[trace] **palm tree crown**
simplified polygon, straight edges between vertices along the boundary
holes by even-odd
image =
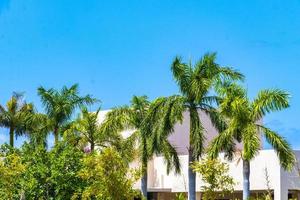
[[[77,119],[70,124],[68,129],[65,132],[66,136],[68,134],[78,134],[78,135],[80,139],[80,146],[87,146],[85,145],[89,143],[91,152],[94,152],[95,148],[95,147],[104,148],[110,145],[113,146],[119,147],[122,141],[118,131],[117,132],[107,128],[108,125],[105,123],[99,123],[98,119],[101,108],[99,107],[96,112],[89,112],[87,108],[82,106],[81,111],[81,112]]]
[[[106,115],[106,118],[103,124],[107,124],[104,127],[112,129],[119,132],[130,129],[134,131],[130,137],[134,137],[137,138],[138,148],[138,156],[141,161],[142,165],[143,174],[142,183],[142,192],[144,197],[147,198],[147,165],[149,160],[154,153],[159,153],[163,155],[167,163],[168,172],[171,168],[175,168],[175,172],[179,172],[180,168],[179,161],[175,150],[167,140],[161,141],[164,145],[159,148],[153,148],[150,150],[149,146],[150,138],[152,134],[152,129],[150,128],[148,129],[142,128],[151,123],[148,119],[148,114],[149,108],[151,104],[146,96],[133,96],[130,106],[125,106],[119,107],[114,109]]]
[[[277,89],[269,89],[260,91],[257,97],[252,102],[247,96],[246,90],[235,83],[225,83],[218,91],[221,97],[219,114],[226,120],[227,128],[214,139],[209,149],[209,155],[214,158],[218,156],[219,152],[225,151],[227,157],[232,158],[234,153],[236,150],[236,142],[242,143],[242,149],[240,149],[244,168],[244,192],[243,199],[248,199],[250,192],[249,175],[250,177],[250,167],[249,163],[259,152],[262,145],[261,140],[261,136],[265,137],[266,141],[272,145],[278,156],[281,166],[285,169],[292,169],[295,161],[295,157],[291,148],[287,141],[277,133],[261,123],[262,118],[267,114],[275,111],[279,111],[285,108],[289,107],[289,95],[285,91]]]
[[[216,128],[223,131],[224,126],[223,122],[219,120],[218,114],[212,105],[218,101],[218,97],[214,96],[209,96],[209,93],[214,86],[219,82],[223,80],[239,80],[243,79],[243,75],[230,68],[221,66],[215,62],[216,54],[212,53],[213,54],[206,54],[197,62],[193,65],[191,62],[187,63],[182,62],[181,58],[176,57],[173,62],[171,68],[175,80],[179,88],[181,94],[165,98],[158,98],[150,110],[152,114],[149,118],[153,119],[149,121],[158,121],[158,123],[150,125],[154,127],[156,135],[154,140],[159,141],[160,138],[167,138],[173,131],[174,126],[178,121],[182,121],[184,111],[188,111],[190,119],[190,135],[189,158],[189,162],[192,162],[202,156],[204,149],[204,140],[205,142],[204,128],[200,120],[198,111],[204,111],[211,119]],[[189,168],[189,200],[195,200],[195,173]],[[161,146],[158,142],[153,142],[154,145]]]
[[[57,143],[59,138],[59,129],[70,119],[76,108],[77,108],[83,105],[88,105],[93,103],[97,101],[97,100],[93,98],[89,95],[83,97],[79,96],[78,85],[74,83],[70,88],[64,87],[59,91],[52,88],[47,90],[45,88],[41,87],[38,88],[38,93],[45,108],[46,113],[52,122],[52,130],[54,134],[55,138],[55,143]]]
[[[29,104],[22,100],[23,96],[22,94],[14,93],[10,100],[6,103],[6,108],[0,105],[0,126],[2,127],[9,128],[10,140],[10,144],[13,148],[14,144],[14,140],[15,134],[18,136],[22,135],[22,134],[26,133],[26,125],[29,114],[33,112],[33,105]]]
[[[229,157],[232,157],[235,149],[235,141],[243,143],[242,158],[249,161],[255,157],[261,148],[261,136],[265,137],[266,141],[272,145],[277,153],[281,164],[286,169],[292,169],[295,159],[291,149],[288,143],[284,138],[274,131],[262,124],[261,120],[266,114],[284,109],[289,107],[289,94],[283,90],[275,89],[268,89],[260,91],[257,97],[252,102],[247,96],[245,89],[234,83],[231,84],[226,84],[226,86],[219,90],[221,96],[220,107],[220,114],[226,119],[228,128],[224,131],[212,142],[209,153],[212,157],[216,157],[218,153],[224,150],[227,152]]]

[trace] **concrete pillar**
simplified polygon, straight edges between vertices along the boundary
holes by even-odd
[[[297,200],[300,200],[300,192],[298,190],[297,193]]]
[[[274,191],[274,200],[288,200],[288,189],[282,188],[276,188]]]

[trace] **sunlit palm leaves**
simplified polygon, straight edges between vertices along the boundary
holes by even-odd
[[[134,132],[130,137],[131,145],[135,138],[138,149],[138,159],[141,161],[143,174],[142,183],[142,191],[144,196],[147,197],[147,192],[145,191],[147,187],[147,167],[148,161],[152,158],[153,154],[158,154],[162,155],[165,159],[167,165],[167,169],[168,173],[172,168],[178,173],[180,169],[180,165],[176,150],[169,142],[166,137],[162,136],[158,137],[154,137],[153,131],[151,124],[156,123],[153,121],[156,117],[152,118],[152,114],[148,114],[151,109],[149,109],[152,105],[148,100],[146,96],[134,96],[131,101],[131,105],[127,106],[119,107],[115,108],[107,114],[103,123],[103,132],[109,130],[114,132],[115,131],[119,132],[127,130],[133,130]],[[168,125],[167,123],[160,125],[159,129],[166,129]],[[176,115],[176,110],[172,109],[168,111],[173,115]]]
[[[107,129],[107,124],[100,124],[98,120],[100,109],[99,107],[96,112],[90,112],[86,107],[82,107],[81,112],[81,113],[75,121],[71,123],[65,132],[66,136],[69,134],[75,134],[77,133],[80,139],[80,144],[79,145],[83,147],[87,144],[91,145],[90,146],[91,151],[94,152],[96,146],[99,150],[100,149],[110,146],[114,146],[119,147],[120,144],[121,146],[121,138],[119,133],[111,129]]]
[[[30,114],[34,112],[33,104],[29,104],[24,101],[23,100],[23,96],[22,94],[14,93],[10,100],[7,102],[6,107],[4,107],[0,105],[0,127],[4,127],[9,129],[10,139],[10,145],[14,147],[14,138],[16,134],[18,136],[26,133],[27,121],[30,115]]]
[[[228,120],[228,127],[225,131],[220,133],[218,137],[213,141],[209,152],[212,157],[216,157],[219,152],[228,150],[232,151],[234,148],[236,143],[232,141],[242,142],[243,146],[242,153],[242,158],[248,161],[252,160],[258,153],[261,148],[261,134],[266,138],[267,142],[271,144],[277,153],[281,164],[286,169],[292,169],[295,159],[290,146],[285,139],[275,132],[261,124],[261,119],[267,114],[275,111],[279,111],[289,107],[289,96],[287,92],[277,89],[261,90],[258,95],[252,102],[247,96],[246,90],[235,83],[231,84],[228,84],[219,91],[222,98],[220,105],[220,112],[222,116]]]
[[[79,96],[78,85],[76,84],[69,88],[65,86],[59,91],[52,88],[50,89],[46,89],[42,87],[38,87],[38,93],[41,99],[42,103],[49,118],[52,122],[52,130],[55,137],[55,143],[57,143],[59,138],[60,129],[71,117],[75,110],[81,106],[85,105],[89,105],[97,101],[97,100],[93,98],[89,95],[83,96]]]
[[[206,54],[194,64],[191,61],[187,63],[183,62],[180,57],[176,57],[172,63],[171,68],[172,73],[181,94],[169,97],[157,99],[150,108],[148,119],[151,119],[148,128],[153,130],[155,134],[152,135],[152,147],[149,149],[158,149],[162,144],[160,143],[161,139],[167,139],[170,134],[173,133],[175,124],[182,121],[184,112],[189,112],[190,128],[189,132],[190,138],[189,150],[190,158],[189,162],[193,162],[195,159],[199,159],[204,154],[205,131],[199,116],[199,112],[205,112],[210,118],[213,124],[219,131],[223,131],[227,127],[226,124],[217,111],[213,106],[218,105],[220,101],[219,97],[214,96],[210,96],[211,90],[219,84],[225,81],[237,80],[241,80],[244,78],[242,74],[227,67],[223,67],[216,63],[216,53],[209,54]],[[189,174],[189,179],[194,179],[189,182],[189,188],[193,188],[189,192],[189,199],[195,199],[195,183],[195,174]]]
[[[151,110],[153,119],[155,114],[160,119],[155,128],[157,134],[165,137],[172,133],[174,124],[182,120],[184,110],[190,112],[191,127],[190,131],[191,139],[191,149],[193,149],[193,154],[195,158],[199,158],[203,152],[203,143],[205,139],[204,133],[204,129],[199,118],[199,114],[198,111],[202,110],[211,118],[216,128],[223,130],[226,126],[219,116],[217,110],[212,106],[219,103],[220,99],[216,96],[209,96],[209,93],[214,86],[220,81],[233,80],[239,80],[243,79],[243,75],[227,67],[222,67],[215,62],[216,54],[212,53],[213,54],[206,54],[197,62],[193,65],[191,62],[187,63],[183,62],[179,56],[175,58],[171,66],[174,78],[178,85],[181,93],[181,95],[177,95],[166,98],[161,98],[156,101],[150,110]]]

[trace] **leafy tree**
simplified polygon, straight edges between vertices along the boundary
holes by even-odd
[[[56,199],[60,200],[69,199],[77,192],[82,190],[85,186],[85,182],[77,175],[83,166],[82,160],[84,153],[80,149],[64,140],[58,143],[51,151],[47,151],[43,145],[39,146],[33,146],[30,144],[26,144],[21,148],[22,161],[27,167],[21,182],[24,193],[24,197],[27,199]]]
[[[51,171],[51,175],[50,179],[54,189],[53,197],[58,200],[62,200],[71,199],[73,195],[77,192],[82,190],[85,186],[85,182],[77,175],[83,167],[83,162],[82,164],[81,160],[85,154],[79,149],[65,141],[60,141],[51,151],[49,156],[51,161],[50,167]]]
[[[165,137],[162,141],[163,145],[156,148],[149,149],[149,139],[152,133],[152,127],[142,128],[151,123],[145,119],[147,119],[148,111],[150,104],[146,96],[133,96],[130,106],[126,106],[115,108],[106,115],[106,119],[103,123],[103,132],[109,132],[109,130],[113,132],[119,132],[132,129],[134,131],[131,137],[137,138],[138,150],[138,159],[141,161],[143,174],[141,182],[141,188],[144,198],[147,198],[147,165],[153,154],[154,153],[161,153],[164,157],[167,162],[168,172],[173,166],[178,173],[180,168],[179,160],[175,149],[171,145]]]
[[[93,199],[112,200],[129,199],[133,199],[136,193],[133,189],[133,185],[136,180],[135,174],[130,173],[129,164],[123,160],[121,156],[116,149],[112,148],[106,148],[99,154],[96,153],[92,154],[88,154],[83,160],[84,168],[80,171],[79,175],[83,180],[87,181],[87,186],[80,195],[80,193],[74,195],[72,199]]]
[[[293,168],[295,161],[295,157],[291,148],[287,141],[277,133],[269,128],[261,124],[260,120],[267,114],[275,111],[279,111],[285,108],[289,107],[289,95],[285,91],[277,89],[269,89],[260,91],[257,97],[252,101],[248,98],[246,90],[235,83],[225,83],[218,91],[222,99],[220,102],[220,113],[222,117],[226,119],[228,127],[215,138],[212,143],[209,152],[210,157],[215,158],[217,157],[219,152],[224,151],[226,152],[228,157],[232,158],[233,154],[236,150],[236,141],[241,142],[243,146],[241,155],[243,162],[243,174],[244,178],[243,199],[245,200],[249,198],[250,194],[250,161],[258,154],[261,147],[261,136],[264,136],[267,142],[271,144],[277,153],[281,166],[285,169],[289,170]]]
[[[15,199],[19,199],[21,196],[21,185],[20,183],[23,175],[26,169],[26,166],[22,163],[21,158],[18,152],[14,149],[5,145],[1,147],[1,151],[0,156],[2,158],[0,161],[0,195],[2,199],[12,200]]]
[[[42,146],[32,146],[29,144],[24,144],[21,150],[22,156],[22,162],[25,163],[27,167],[25,172],[21,183],[24,193],[25,199],[30,199],[47,200],[52,198],[54,194],[54,188],[50,178],[51,176],[51,162],[49,154],[46,149]]]
[[[204,193],[203,198],[205,200],[213,200],[217,199],[221,197],[227,193],[232,193],[234,190],[234,186],[235,184],[233,178],[228,174],[229,170],[229,165],[223,162],[222,162],[218,159],[204,159],[202,160],[194,163],[192,167],[194,171],[200,174],[202,179],[205,184],[205,185],[201,186]]]
[[[24,101],[22,99],[23,96],[20,94],[14,93],[10,100],[6,103],[6,108],[0,105],[0,127],[4,127],[9,129],[10,140],[9,142],[12,147],[14,146],[14,139],[15,135],[19,136],[25,133],[26,131],[26,124],[28,115],[32,112],[33,112],[33,106],[32,104],[28,104]]]
[[[41,100],[45,108],[46,113],[51,121],[51,128],[53,133],[55,137],[55,144],[57,144],[59,140],[60,129],[66,124],[71,117],[75,110],[77,108],[83,105],[88,105],[97,101],[89,95],[83,96],[84,97],[79,96],[78,85],[76,84],[68,88],[65,86],[59,91],[52,88],[47,90],[43,87],[38,87],[38,94],[41,98]]]
[[[158,98],[151,107],[150,110],[149,122],[157,122],[148,124],[155,130],[155,135],[156,135],[152,144],[157,148],[164,145],[159,142],[159,140],[167,138],[173,131],[175,123],[182,121],[184,111],[189,112],[190,128],[189,132],[190,136],[189,149],[189,165],[202,156],[204,152],[205,131],[199,116],[199,111],[203,111],[208,115],[215,126],[221,132],[224,128],[224,123],[220,120],[216,111],[212,106],[213,104],[218,102],[218,97],[214,96],[209,96],[209,93],[214,86],[219,82],[223,80],[236,80],[243,79],[243,75],[227,67],[222,67],[215,62],[216,58],[216,54],[206,54],[197,62],[195,64],[182,62],[181,58],[177,57],[174,60],[171,67],[175,81],[179,87],[181,94],[167,97]],[[189,186],[189,191],[188,196],[189,200],[195,200],[196,196],[196,184],[195,186],[196,177],[195,173],[190,166],[188,170]]]

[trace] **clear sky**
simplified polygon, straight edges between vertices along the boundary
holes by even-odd
[[[260,89],[277,87],[288,90],[292,95],[291,107],[285,111],[268,116],[265,120],[266,124],[286,136],[294,148],[300,149],[300,123],[299,118],[300,108],[299,104],[300,100],[300,0],[253,0],[249,1],[229,0],[150,0],[146,1],[134,0],[127,1],[71,0],[0,0],[0,103],[5,103],[11,95],[12,91],[26,91],[26,101],[33,101],[41,112],[39,100],[36,90],[39,85],[57,88],[79,82],[82,94],[89,93],[102,100],[104,109],[128,103],[132,95],[147,95],[152,99],[159,96],[165,96],[179,92],[170,74],[170,64],[175,55],[180,55],[187,59],[197,59],[207,51],[217,51],[219,64],[233,66],[247,76],[245,84],[249,91],[250,96],[254,96]],[[0,135],[0,143],[8,140],[7,133],[3,129]]]

